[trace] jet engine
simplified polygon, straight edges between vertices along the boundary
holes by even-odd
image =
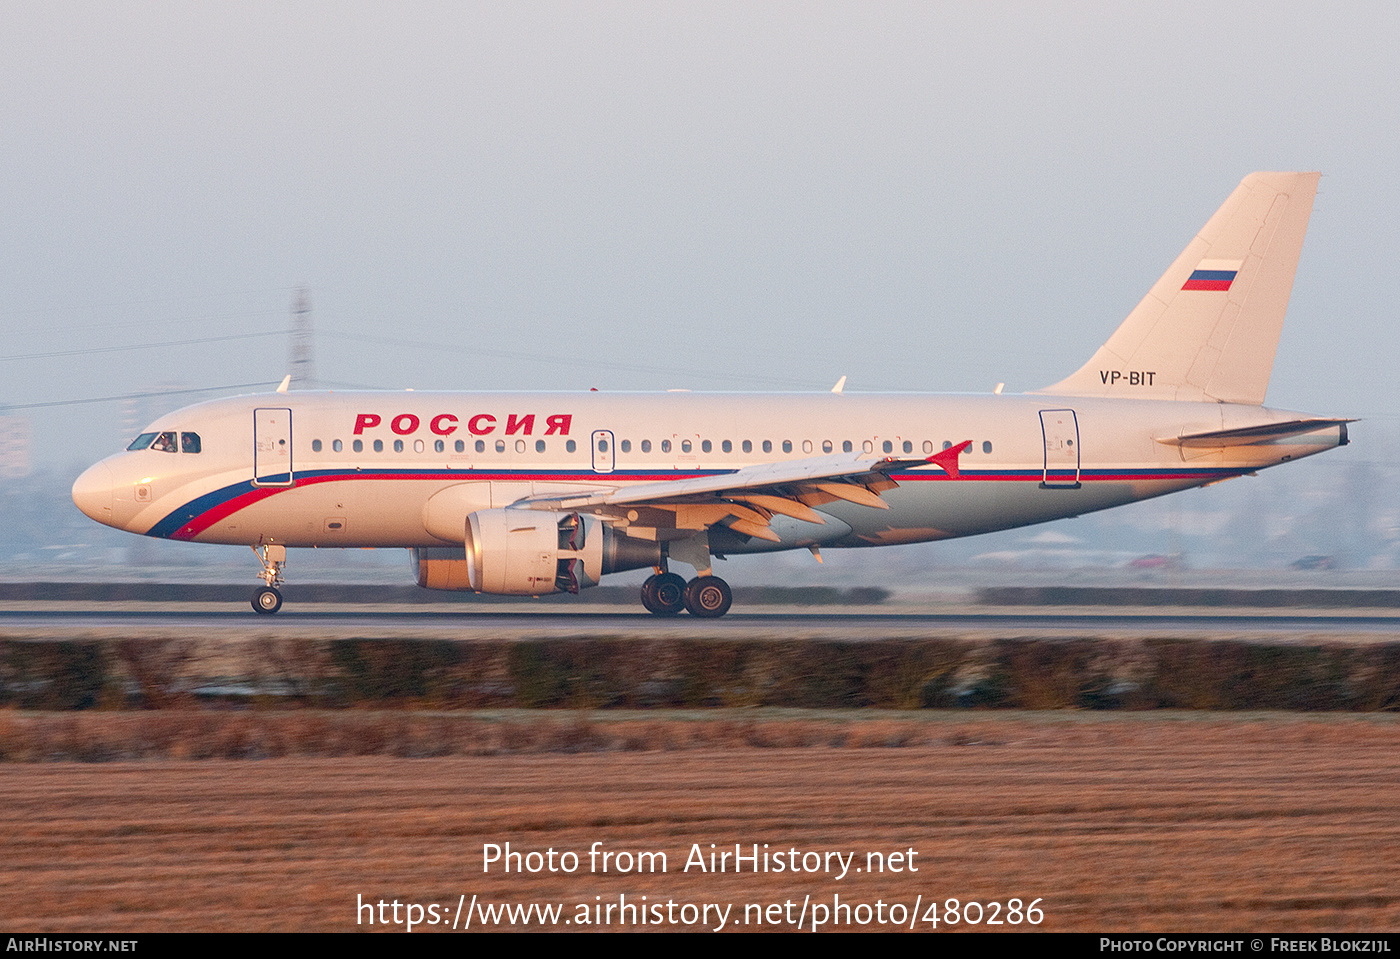
[[[589,514],[508,508],[476,511],[465,517],[465,556],[454,549],[415,549],[420,587],[512,595],[537,595],[561,591],[573,593],[597,584],[603,574],[662,564],[661,543],[626,536]]]

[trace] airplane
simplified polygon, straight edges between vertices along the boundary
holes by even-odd
[[[796,549],[861,548],[939,540],[1047,522],[1214,483],[1348,444],[1347,420],[1265,408],[1263,402],[1320,174],[1262,172],[1246,177],[1106,342],[1077,372],[1040,390],[1014,395],[844,393],[844,376],[832,391],[816,394],[325,392],[288,391],[217,399],[161,416],[125,449],[88,468],[73,485],[74,504],[99,523],[153,538],[252,546],[262,569],[250,605],[261,614],[280,610],[287,548],[408,547],[423,588],[525,596],[585,590],[610,573],[651,568],[640,601],[653,614],[719,618],[731,608],[731,588],[713,572],[713,558]],[[672,563],[693,568],[689,580],[671,570]]]

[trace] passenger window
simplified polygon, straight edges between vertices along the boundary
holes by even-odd
[[[942,444],[942,449],[946,450],[952,447],[952,441],[945,440]]]
[[[889,440],[885,440],[882,445],[883,452],[888,453],[886,454],[893,452],[893,443]]]
[[[913,449],[913,445],[912,441],[905,440],[902,445],[903,452],[907,454],[912,453]]]
[[[313,439],[311,446],[313,452],[320,452],[322,449],[322,441],[319,439]]]
[[[726,439],[722,443],[721,448],[723,453],[728,453],[732,452],[732,445],[731,441]]]
[[[648,439],[641,441],[640,447],[642,453],[650,453],[652,449],[652,442]]]
[[[526,442],[522,439],[516,441],[515,447],[516,453],[524,453],[526,450]]]
[[[402,453],[404,450],[404,442],[401,440],[395,440],[393,446],[394,452],[398,453]]]
[[[869,440],[863,441],[862,448],[864,453],[871,453],[873,450],[873,442]]]
[[[984,441],[982,445],[982,449],[984,453],[989,454],[992,452],[992,445],[991,441]]]
[[[416,439],[414,442],[414,451],[417,453],[423,453],[425,450],[425,446],[424,441],[420,439]]]
[[[201,441],[198,433],[185,432],[181,434],[181,447],[183,452],[196,454],[201,452]]]
[[[932,441],[925,440],[923,444],[923,452],[927,454],[931,454],[934,448]]]
[[[752,442],[749,440],[744,440],[742,443],[742,451],[745,453],[752,453]]]
[[[621,453],[631,453],[631,440],[625,439],[620,442]]]
[[[599,452],[608,452],[608,443],[606,439],[599,439],[597,447]]]
[[[709,453],[712,451],[712,443],[708,440],[704,440],[702,443],[702,452]]]
[[[337,439],[333,441],[332,446],[333,451],[338,453],[343,451],[343,444],[341,440]]]
[[[802,446],[803,452],[807,453],[811,453],[813,450],[813,446],[812,441],[808,440],[804,440]]]
[[[374,452],[378,453],[382,453],[384,449],[383,441],[378,439],[373,441],[373,448]]]
[[[568,453],[572,453],[576,452],[577,446],[576,441],[571,439],[566,442],[566,450]]]
[[[822,444],[822,449],[824,453],[831,453],[834,449],[832,441],[828,440],[824,440]]]
[[[499,439],[495,443],[495,451],[498,453],[504,453],[506,449],[505,440]]]
[[[849,453],[853,451],[853,445],[851,440],[845,440],[842,445],[843,452]]]
[[[542,439],[538,439],[535,444],[536,452],[540,453],[544,453],[546,450],[546,441]]]
[[[788,440],[784,440],[782,444],[782,451],[785,453],[791,453],[793,449],[792,441]]]
[[[692,448],[692,442],[688,439],[686,439],[681,442],[681,451],[685,453],[691,452]]]
[[[362,440],[357,439],[353,441],[353,452],[359,453],[363,451],[363,444]]]
[[[764,440],[762,443],[762,451],[765,453],[771,453],[773,450],[773,445],[771,440]]]
[[[434,448],[435,452],[439,453],[443,453],[445,450],[445,441],[440,439],[435,441]]]
[[[672,445],[670,440],[662,440],[661,443],[661,452],[666,453],[671,452]]]

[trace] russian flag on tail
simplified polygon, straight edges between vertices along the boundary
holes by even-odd
[[[1229,290],[1239,271],[1243,261],[1229,260],[1202,260],[1181,288],[1183,290],[1224,291]]]

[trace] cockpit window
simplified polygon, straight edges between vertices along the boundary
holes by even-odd
[[[141,433],[127,448],[128,452],[148,449],[165,452],[174,453],[182,449],[187,453],[199,453],[201,449],[201,440],[199,434],[190,432],[179,433],[178,445],[176,431]]]

